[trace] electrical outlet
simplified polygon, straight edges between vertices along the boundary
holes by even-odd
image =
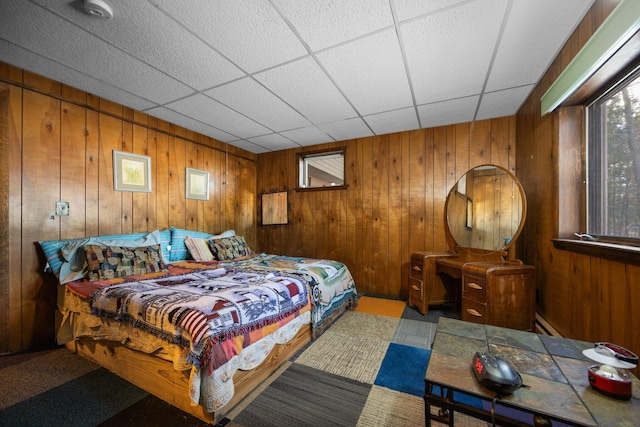
[[[69,202],[56,202],[56,216],[68,216],[69,214]]]

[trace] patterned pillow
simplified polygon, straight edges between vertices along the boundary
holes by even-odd
[[[190,254],[194,260],[199,261],[211,261],[213,257],[208,244],[207,239],[201,238],[195,238],[187,235],[184,242]]]
[[[155,245],[144,247],[129,247],[94,245],[87,245],[84,247],[88,266],[88,277],[90,281],[109,279],[119,277],[123,277],[167,270],[167,265],[163,262],[161,249],[160,245]]]
[[[234,237],[212,239],[208,240],[209,246],[214,257],[218,260],[230,260],[239,257],[254,254],[248,246],[243,236],[232,236]]]
[[[187,236],[197,238],[215,238],[230,237],[235,235],[235,230],[228,230],[218,235],[213,235],[208,233],[177,228],[173,227],[170,227],[171,233],[171,241],[170,260],[171,262],[175,261],[190,260],[192,257],[185,244],[185,239]]]

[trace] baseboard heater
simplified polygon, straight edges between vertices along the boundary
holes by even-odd
[[[543,335],[553,336],[558,337],[562,337],[562,335],[552,326],[538,313],[536,313],[536,333]]]

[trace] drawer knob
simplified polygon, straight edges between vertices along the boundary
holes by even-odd
[[[413,265],[412,269],[416,271],[421,272],[422,270],[422,268],[421,267],[417,265]]]
[[[481,290],[484,288],[478,284],[474,282],[470,282],[466,284],[468,285],[467,286],[473,289],[477,290]]]
[[[482,317],[482,316],[479,312],[474,309],[466,309],[466,312],[473,316],[478,317]]]
[[[419,291],[421,289],[415,285],[412,285],[412,289],[415,291]]]

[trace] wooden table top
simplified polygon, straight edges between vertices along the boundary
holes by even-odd
[[[561,420],[566,420],[587,426],[634,425],[640,420],[640,381],[633,376],[632,391],[633,395],[630,400],[621,400],[606,396],[592,388],[588,383],[587,367],[597,363],[583,356],[582,350],[593,347],[593,343],[536,334],[528,332],[466,322],[440,317],[425,380],[453,388],[484,399],[492,399],[496,394],[479,385],[471,371],[471,360],[476,351],[488,351],[509,360],[520,374],[526,387],[518,389],[511,395],[502,398],[499,402],[507,406],[527,409]]]

